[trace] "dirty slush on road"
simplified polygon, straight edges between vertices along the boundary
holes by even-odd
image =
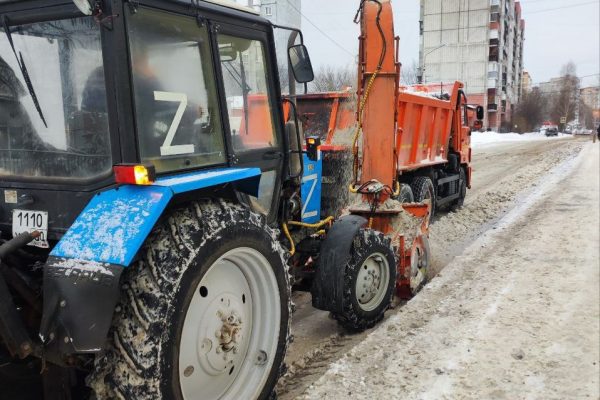
[[[553,142],[529,142],[512,145],[506,144],[474,150],[474,175],[473,188],[469,193],[464,206],[456,212],[439,213],[430,229],[432,253],[431,279],[437,275],[472,243],[486,232],[496,230],[495,224],[526,196],[544,181],[544,177],[557,166],[574,159],[586,144],[579,140],[561,140]],[[292,330],[295,340],[288,349],[287,371],[280,381],[277,390],[280,399],[286,400],[297,398],[312,384],[319,379],[332,363],[339,359],[348,351],[366,338],[370,331],[355,335],[344,333],[326,313],[311,308],[309,294],[299,292],[294,297],[298,309],[294,316]],[[404,304],[398,304],[396,308],[386,314],[386,320],[401,312]],[[485,176],[478,176],[478,170],[486,171]],[[417,329],[419,324],[415,321],[413,328]]]

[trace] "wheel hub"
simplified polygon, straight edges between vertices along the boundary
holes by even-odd
[[[381,253],[376,253],[369,256],[363,263],[357,274],[356,285],[356,297],[359,304],[364,310],[368,311],[377,308],[385,296],[386,291],[389,278],[389,267],[387,261]]]
[[[362,304],[366,304],[374,298],[380,286],[381,280],[381,267],[382,261],[381,257],[375,257],[366,261],[359,273],[357,284],[359,285],[357,293],[358,301]]]
[[[245,312],[241,299],[231,293],[219,293],[211,303],[200,324],[199,328],[204,334],[198,336],[198,359],[203,370],[208,374],[214,376],[226,373],[237,362],[245,344],[246,327],[243,323]]]
[[[222,325],[221,329],[216,332],[215,334],[220,343],[219,344],[223,352],[228,352],[232,351],[235,355],[238,351],[238,344],[241,340],[242,321],[237,312],[234,310],[227,311],[219,310],[216,315],[221,319]]]

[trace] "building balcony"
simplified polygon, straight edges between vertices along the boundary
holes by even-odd
[[[498,110],[498,105],[494,103],[488,103],[487,107],[487,111],[490,112],[497,112]]]

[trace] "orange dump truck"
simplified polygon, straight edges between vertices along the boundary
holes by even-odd
[[[440,92],[440,84],[436,88],[423,85],[411,87],[401,87],[397,97],[395,145],[396,169],[401,187],[400,199],[405,202],[432,200],[433,208],[458,207],[463,204],[467,188],[471,187],[471,157],[470,136],[472,127],[476,127],[481,115],[476,119],[474,114],[483,112],[483,108],[468,105],[461,82],[443,86],[446,91]],[[298,111],[306,136],[318,136],[322,142],[323,164],[322,195],[322,215],[337,215],[348,199],[346,188],[351,180],[352,158],[351,145],[357,126],[355,94],[348,92],[302,94],[297,97]]]

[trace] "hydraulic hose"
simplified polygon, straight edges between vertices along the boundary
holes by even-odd
[[[0,245],[0,261],[4,259],[8,255],[17,250],[23,247],[35,239],[40,236],[41,232],[35,231],[30,233],[26,232],[21,233],[12,239]]]
[[[290,247],[289,251],[292,256],[295,254],[296,250],[294,241],[289,231],[288,225],[302,227],[312,229],[319,229],[316,233],[321,235],[325,234],[325,230],[321,229],[324,226],[332,223],[334,219],[333,215],[313,224],[296,221],[288,221],[287,223],[283,223],[282,229],[286,237],[290,243]]]

